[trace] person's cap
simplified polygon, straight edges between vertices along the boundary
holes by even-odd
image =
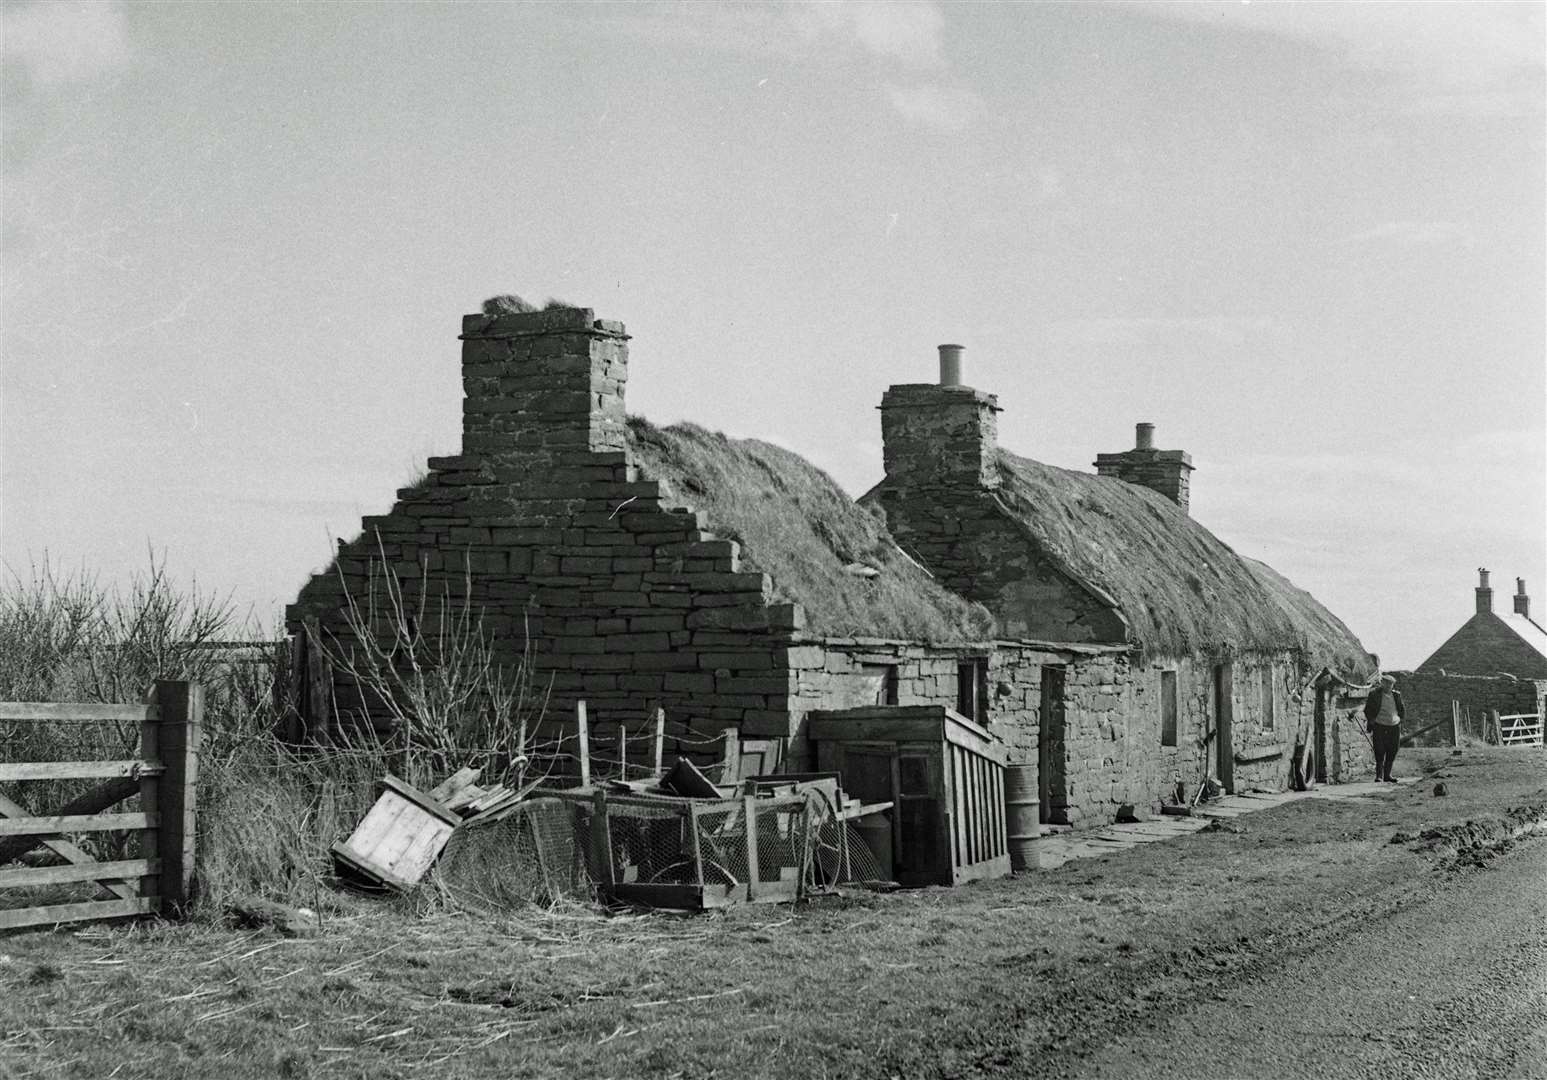
[[[1380,677],[1380,681],[1382,685],[1388,687],[1394,685],[1396,680],[1393,675],[1385,674]]]

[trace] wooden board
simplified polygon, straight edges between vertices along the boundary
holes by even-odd
[[[165,770],[160,763],[135,759],[114,761],[70,761],[15,763],[0,763],[0,782],[32,780],[133,778],[162,774]]]
[[[135,859],[109,862],[96,862],[35,868],[0,869],[0,889],[21,887],[144,877],[148,875],[159,874],[161,867],[160,859]]]
[[[17,817],[0,819],[0,836],[13,835],[38,835],[156,828],[159,824],[159,814],[139,812],[133,813],[84,815],[58,815],[46,817]]]
[[[75,703],[0,702],[0,720],[43,720],[55,722],[85,722],[118,721],[139,723],[146,719],[150,707],[142,705]]]
[[[150,896],[114,900],[85,902],[6,910],[0,910],[0,930],[17,929],[88,920],[135,916],[154,913],[160,910],[160,897]]]

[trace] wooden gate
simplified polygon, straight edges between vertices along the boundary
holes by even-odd
[[[0,791],[0,905],[6,905],[13,890],[79,883],[93,883],[101,899],[20,907],[0,906],[0,930],[149,914],[178,915],[189,901],[194,868],[197,759],[203,708],[202,687],[184,682],[158,681],[146,705],[74,703],[0,702],[0,721],[69,725],[110,722],[139,724],[139,756],[123,760],[0,762],[0,785],[31,781],[98,779],[106,782],[69,801],[54,814],[39,816]],[[138,834],[138,857],[102,862],[68,837],[107,832]],[[61,865],[7,867],[40,844],[64,861]],[[133,812],[110,812],[115,805],[138,794],[141,808]]]

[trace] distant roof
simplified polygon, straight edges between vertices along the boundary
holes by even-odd
[[[1095,585],[1115,600],[1138,642],[1160,655],[1218,652],[1228,648],[1294,649],[1346,676],[1361,677],[1374,669],[1370,657],[1351,630],[1314,598],[1263,563],[1239,555],[1173,502],[1157,493],[1121,480],[1053,467],[1000,450],[1001,498],[1042,551],[1075,578]]]
[[[1515,612],[1497,615],[1504,624],[1544,658],[1547,658],[1547,630],[1528,617]]]
[[[853,636],[958,643],[994,639],[996,623],[989,611],[942,587],[898,547],[879,512],[857,504],[826,473],[795,453],[759,440],[730,438],[689,423],[658,428],[640,417],[630,416],[627,429],[628,448],[642,478],[664,481],[669,499],[705,513],[711,533],[741,543],[741,569],[768,573],[780,598],[803,606],[807,629],[823,636]]]

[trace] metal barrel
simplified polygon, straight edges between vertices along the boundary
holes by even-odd
[[[1016,871],[1037,868],[1036,843],[1041,835],[1037,764],[1007,765],[1004,775],[1007,839],[1012,869]]]

